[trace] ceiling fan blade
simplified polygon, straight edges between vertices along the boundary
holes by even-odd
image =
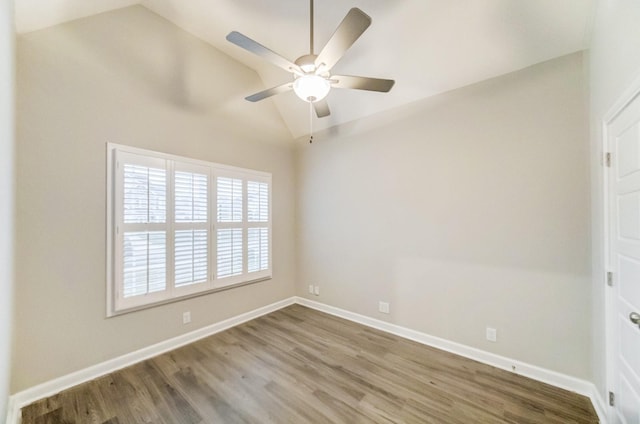
[[[228,41],[244,49],[265,59],[275,65],[289,72],[296,72],[300,74],[303,73],[299,66],[248,37],[236,31],[232,31],[225,37]]]
[[[374,78],[355,76],[333,75],[331,77],[332,87],[338,88],[355,89],[382,92],[389,92],[395,83],[394,80]]]
[[[325,98],[322,100],[313,103],[314,108],[317,116],[318,118],[322,118],[330,115],[330,111],[328,103]]]
[[[352,8],[347,14],[327,43],[318,56],[315,61],[316,67],[322,67],[324,71],[329,70],[340,60],[345,53],[370,25],[372,21],[369,16],[357,8]]]
[[[264,90],[249,96],[245,97],[245,99],[252,102],[256,102],[272,96],[278,94],[288,91],[292,90],[292,84],[293,83],[289,82],[284,84]]]

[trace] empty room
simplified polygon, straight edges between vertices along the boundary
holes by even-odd
[[[640,424],[640,1],[634,0],[141,0],[4,0],[0,5],[0,419],[7,424],[242,423],[589,423]]]

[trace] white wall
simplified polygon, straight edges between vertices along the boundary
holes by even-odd
[[[13,272],[13,223],[14,201],[14,176],[13,172],[14,152],[14,33],[12,1],[2,1],[0,5],[0,229],[0,291],[0,356],[0,419],[6,416],[7,401],[9,388],[12,304]]]
[[[605,298],[603,236],[603,170],[601,164],[603,151],[602,146],[602,125],[604,117],[614,104],[634,81],[640,77],[640,2],[633,0],[598,0],[590,53],[591,123],[592,134],[591,157],[591,190],[593,265],[593,301],[594,305],[593,326],[594,332],[592,348],[593,354],[593,379],[604,399],[607,391],[606,378]]]
[[[298,295],[308,296],[307,284],[321,286],[319,301],[518,360],[585,379],[590,379],[590,340],[589,152],[583,58],[580,52],[426,100],[317,135],[312,145],[305,144],[297,151],[298,257]],[[498,328],[498,343],[485,341],[485,326]],[[389,316],[378,312],[378,300],[391,302]]]
[[[252,104],[243,100],[245,94],[259,90],[262,84],[256,73],[138,5],[20,36],[17,43],[17,253],[15,342],[12,387],[13,393],[51,379],[294,295],[294,159],[289,134],[271,103]],[[264,171],[273,172],[274,279],[267,281],[111,318],[105,319],[105,182],[107,141]],[[181,324],[182,311],[191,310],[192,323],[186,327]]]

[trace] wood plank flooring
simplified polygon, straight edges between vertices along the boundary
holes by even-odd
[[[210,423],[434,423],[458,424],[481,423],[597,423],[598,419],[590,402],[587,398],[467,359],[297,305],[293,305],[197,342],[81,385],[23,408],[23,424],[74,423],[114,424],[147,423],[187,424]]]

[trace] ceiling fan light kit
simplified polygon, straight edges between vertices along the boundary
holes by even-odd
[[[296,78],[293,85],[293,90],[298,97],[304,101],[313,102],[319,101],[325,98],[329,93],[331,86],[329,80],[321,76],[313,74],[306,74]]]
[[[226,37],[228,41],[252,53],[293,74],[293,81],[258,92],[245,98],[247,101],[256,102],[277,94],[293,90],[299,98],[311,104],[319,118],[331,115],[325,98],[332,88],[345,89],[352,89],[382,92],[389,92],[394,84],[395,80],[354,76],[331,75],[330,71],[346,52],[371,24],[371,18],[358,8],[351,8],[320,53],[315,56],[313,46],[314,42],[313,35],[314,15],[313,0],[310,0],[310,53],[299,57],[294,63],[237,31],[230,32]]]

